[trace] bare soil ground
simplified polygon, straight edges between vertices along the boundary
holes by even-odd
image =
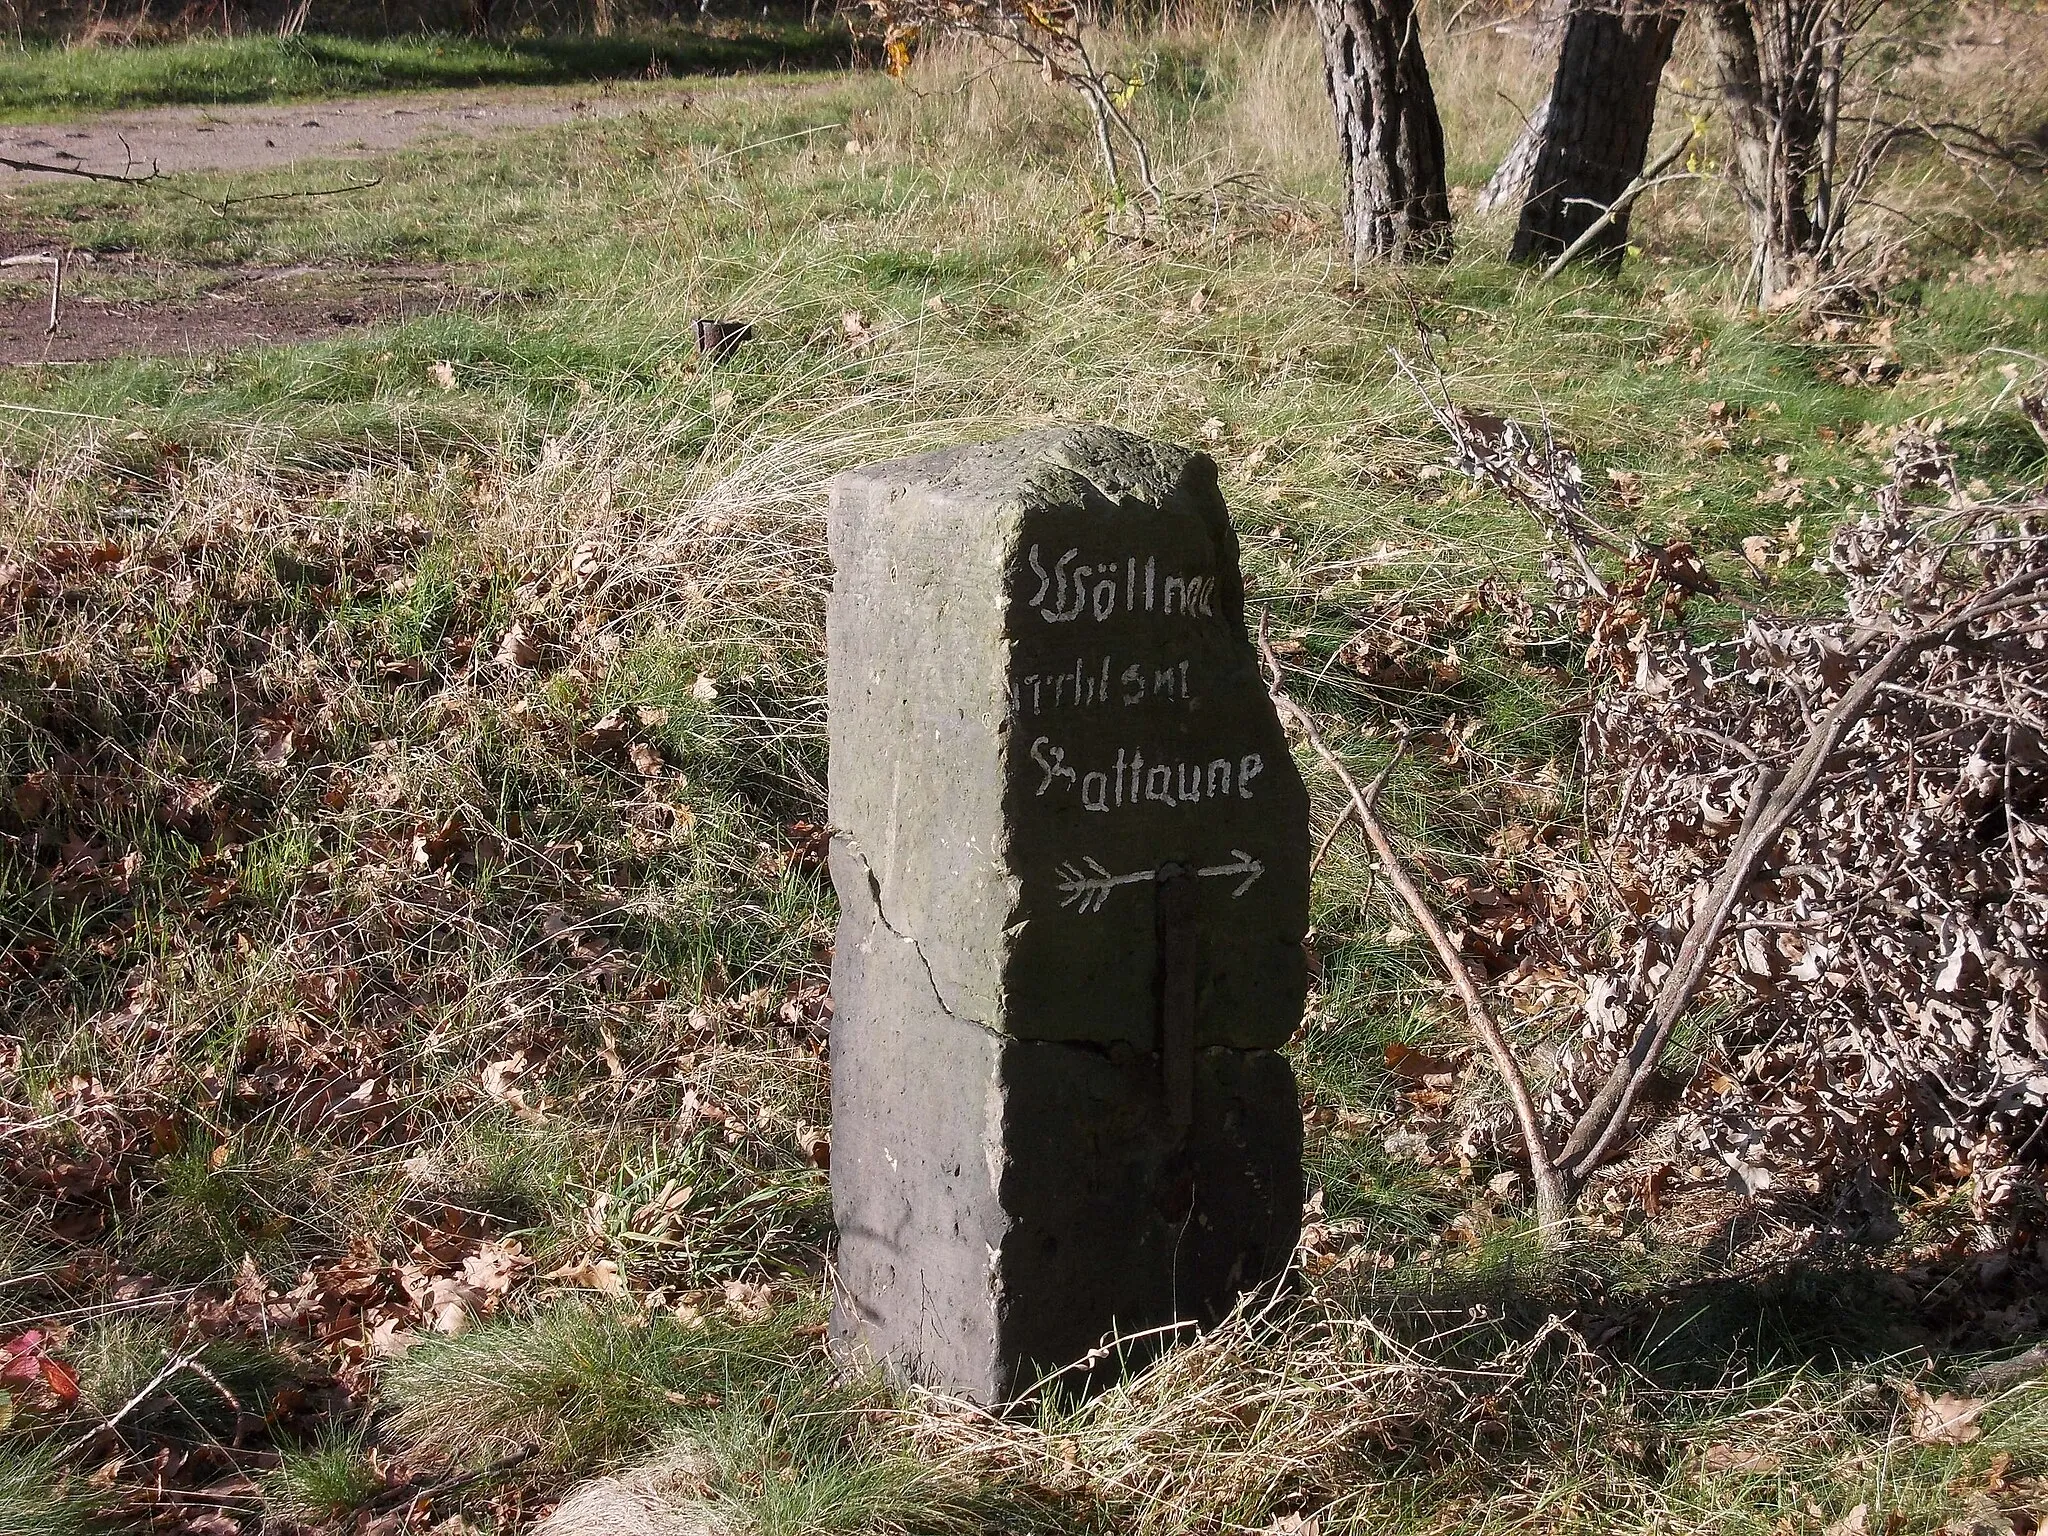
[[[287,105],[162,108],[66,123],[0,126],[0,157],[58,165],[112,175],[142,172],[258,171],[311,159],[336,159],[396,150],[438,133],[481,135],[581,119],[619,116],[683,87],[651,84],[626,88],[524,88],[346,99]],[[0,167],[0,189],[63,177]]]
[[[399,266],[375,268],[241,268],[186,284],[176,297],[94,294],[92,278],[119,274],[73,267],[56,335],[48,334],[47,275],[38,267],[0,273],[0,366],[85,363],[122,357],[180,355],[306,341],[458,306],[494,302],[497,296],[469,287],[438,267]],[[112,174],[269,170],[307,159],[348,158],[395,150],[442,132],[477,135],[621,115],[661,93],[662,86],[633,86],[624,91],[529,88],[338,100],[288,106],[157,109],[72,123],[0,127],[0,156]],[[27,224],[0,232],[0,257],[54,247]],[[70,178],[0,167],[0,194],[10,187]],[[137,271],[150,287],[161,287],[165,273]]]
[[[226,269],[175,298],[66,295],[56,335],[47,334],[47,281],[40,269],[14,275],[24,280],[0,285],[0,367],[97,362],[124,357],[193,355],[245,347],[302,342],[460,307],[481,307],[499,302],[501,295],[462,283],[456,273],[435,266],[395,265],[372,268],[308,267]]]

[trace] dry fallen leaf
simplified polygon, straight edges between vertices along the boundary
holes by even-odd
[[[1777,1473],[1783,1466],[1782,1458],[1774,1453],[1751,1446],[1741,1446],[1725,1443],[1717,1443],[1708,1447],[1703,1454],[1701,1463],[1704,1470],[1711,1473],[1739,1472],[1765,1475]]]
[[[1987,1405],[1987,1400],[1946,1393],[1931,1397],[1912,1387],[1906,1387],[1902,1394],[1911,1412],[1910,1429],[1913,1440],[1918,1444],[1959,1446],[1975,1442],[1983,1432],[1978,1421]]]
[[[761,1321],[771,1315],[775,1311],[772,1290],[768,1285],[734,1280],[725,1282],[723,1289],[723,1297],[726,1310],[736,1319],[743,1322]]]
[[[367,1354],[374,1359],[393,1359],[401,1356],[419,1341],[419,1334],[407,1328],[397,1317],[386,1317],[375,1324],[367,1343]]]
[[[414,834],[411,845],[412,859],[416,869],[426,871],[444,868],[462,855],[470,844],[461,812],[454,812],[433,829],[423,828]]]
[[[720,695],[715,679],[709,674],[699,672],[691,689],[691,696],[696,702],[707,705],[716,701]]]
[[[637,742],[630,747],[628,754],[635,768],[643,777],[655,778],[660,776],[665,766],[664,759],[659,749],[651,743]]]
[[[501,1243],[494,1240],[483,1243],[477,1252],[465,1258],[462,1266],[464,1283],[479,1293],[489,1296],[502,1296],[508,1293],[522,1269],[529,1267],[534,1261],[522,1251],[522,1245],[516,1240]]]
[[[626,1293],[626,1285],[615,1261],[606,1258],[597,1260],[584,1259],[549,1272],[541,1278],[568,1286],[594,1290],[606,1295],[623,1297]]]
[[[510,1102],[519,1098],[519,1091],[511,1085],[514,1079],[524,1074],[530,1067],[524,1050],[515,1050],[512,1056],[487,1065],[482,1071],[481,1082],[486,1094],[495,1101]]]
[[[523,619],[514,622],[504,635],[497,650],[495,660],[502,666],[530,669],[538,664],[542,650],[539,638],[530,625]]]
[[[1432,1055],[1401,1042],[1391,1042],[1385,1048],[1385,1062],[1390,1071],[1399,1076],[1417,1080],[1451,1073],[1456,1070],[1452,1062]]]
[[[438,360],[431,364],[428,371],[431,377],[442,391],[454,391],[457,382],[452,364],[444,360]]]

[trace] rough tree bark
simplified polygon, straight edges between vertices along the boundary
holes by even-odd
[[[1703,35],[1716,72],[1734,143],[1733,178],[1747,215],[1752,245],[1751,285],[1763,305],[1826,268],[1834,225],[1834,142],[1845,44],[1856,23],[1837,0],[1702,0]]]
[[[1514,262],[1547,263],[1574,244],[1643,170],[1656,109],[1660,80],[1684,15],[1683,0],[1579,0],[1567,22],[1510,257]],[[1623,212],[1588,250],[1587,258],[1606,265],[1618,264],[1627,242],[1627,214]]]
[[[1414,0],[1310,0],[1322,44],[1345,181],[1344,230],[1354,267],[1367,262],[1446,259],[1451,253],[1452,239],[1442,131],[1424,55]]]
[[[1526,196],[1543,142],[1543,131],[1550,109],[1550,99],[1548,94],[1530,113],[1523,129],[1475,200],[1474,213],[1482,216],[1511,203],[1518,207]]]
[[[1549,91],[1525,116],[1522,131],[1476,198],[1473,212],[1482,216],[1511,204],[1518,208],[1526,193],[1542,141],[1542,131],[1550,109]],[[1529,49],[1531,60],[1550,63],[1552,72],[1571,0],[1541,0],[1530,16]]]

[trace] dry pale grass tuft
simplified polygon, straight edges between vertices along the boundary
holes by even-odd
[[[622,1477],[601,1478],[579,1485],[545,1518],[533,1528],[533,1536],[732,1536],[733,1528],[716,1510],[707,1507],[686,1489],[677,1489],[659,1469]]]
[[[1227,1526],[1293,1502],[1324,1508],[1334,1499],[1361,1497],[1364,1485],[1383,1475],[1388,1451],[1456,1431],[1456,1410],[1464,1394],[1459,1376],[1402,1347],[1366,1319],[1271,1304],[1240,1313],[1215,1330],[1176,1349],[1080,1408],[1022,1420],[936,1402],[903,1427],[923,1452],[985,1476],[1037,1486],[1112,1514],[1118,1529],[1147,1533]]]

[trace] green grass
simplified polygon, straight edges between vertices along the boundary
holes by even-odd
[[[82,1536],[106,1528],[99,1517],[104,1499],[80,1478],[55,1465],[51,1451],[22,1448],[0,1439],[0,1536]]]
[[[34,593],[0,583],[1,1032],[21,1044],[0,1091],[37,1162],[0,1237],[0,1334],[61,1311],[90,1403],[119,1405],[160,1367],[173,1334],[95,1311],[120,1275],[217,1300],[248,1258],[273,1291],[347,1295],[344,1321],[271,1319],[264,1352],[209,1345],[210,1369],[257,1408],[270,1512],[303,1519],[382,1497],[370,1480],[499,1469],[462,1498],[620,1469],[742,1529],[1175,1531],[1319,1512],[1334,1530],[1820,1531],[1862,1502],[1923,1532],[1985,1499],[1993,1454],[2036,1476],[2043,1394],[2015,1391],[1971,1447],[1916,1446],[1891,1379],[1961,1380],[1947,1286],[1981,1284],[1958,1200],[1909,1196],[1906,1237],[1871,1261],[1782,1270],[1787,1229],[1701,1189],[1689,1219],[1652,1220],[1621,1191],[1565,1274],[1543,1270],[1498,1153],[1472,1152],[1386,1060],[1394,1043],[1466,1060],[1440,981],[1350,838],[1337,841],[1312,893],[1322,980],[1294,1051],[1327,1243],[1298,1302],[1179,1351],[1104,1399],[1001,1425],[947,1418],[864,1378],[834,1382],[817,1338],[827,1235],[821,1006],[834,904],[798,824],[823,822],[821,481],[850,464],[1061,421],[1102,420],[1213,452],[1244,544],[1253,602],[1299,650],[1303,694],[1360,774],[1386,763],[1395,725],[1419,735],[1385,802],[1455,876],[1517,831],[1574,836],[1577,678],[1500,612],[1459,613],[1483,582],[1539,592],[1537,532],[1440,468],[1445,448],[1387,354],[1425,322],[1458,402],[1550,422],[1583,456],[1600,518],[1657,538],[1685,529],[1745,593],[1738,540],[1858,514],[1898,425],[1941,418],[1969,479],[2038,482],[2043,465],[1999,368],[2048,347],[2048,297],[1937,259],[1842,336],[1730,302],[1733,213],[1704,195],[1652,204],[1621,276],[1542,285],[1498,260],[1506,229],[1467,221],[1452,265],[1347,280],[1310,39],[1290,25],[1126,41],[1158,62],[1137,98],[1177,201],[1146,224],[1095,180],[1085,117],[1069,96],[1018,74],[715,80],[623,118],[388,157],[368,192],[209,210],[160,188],[31,187],[9,214],[107,259],[73,268],[78,300],[201,292],[233,264],[442,263],[459,282],[517,297],[312,344],[0,375],[0,544],[37,562]],[[11,59],[41,113],[127,91],[309,92],[457,82],[417,71],[596,71],[595,57],[414,42],[317,55],[266,42]],[[478,1296],[392,1361],[362,1355],[376,1315],[425,1336],[404,1285],[455,1281],[486,1237],[529,1258],[504,1298]],[[145,1446],[233,1435],[216,1389],[189,1375],[133,1417]],[[1489,90],[1443,90],[1459,164],[1484,169],[1508,132]],[[74,1432],[36,1416],[0,1440],[0,1523],[42,1498],[18,1447]],[[1438,669],[1368,678],[1338,658],[1356,635],[1404,635]],[[747,318],[757,339],[717,365],[694,354],[694,317]],[[207,197],[304,186],[305,169],[189,181]],[[1845,385],[1841,366],[1888,348],[1908,371],[1883,387]],[[313,1407],[280,1372],[361,1388],[344,1411]],[[1478,35],[1467,77],[1498,79],[1509,45]],[[2039,245],[2043,212],[2006,204],[1999,228]],[[605,1260],[633,1300],[577,1297]],[[1986,211],[1968,186],[1943,189],[1958,226]],[[1572,1026],[1565,1009],[1519,1022],[1531,1043]],[[1319,828],[1336,812],[1334,786],[1312,774]]]
[[[807,1350],[799,1340],[810,1315],[792,1306],[762,1324],[704,1324],[564,1301],[519,1322],[477,1328],[445,1342],[417,1345],[384,1375],[385,1432],[403,1445],[478,1467],[538,1445],[542,1459],[558,1469],[585,1468],[648,1449],[675,1423],[728,1401],[754,1409]]]
[[[330,1433],[304,1449],[285,1452],[277,1466],[260,1479],[265,1515],[309,1524],[346,1516],[365,1505],[381,1491],[382,1481],[365,1453],[360,1434]]]
[[[550,85],[593,85],[671,75],[726,74],[749,70],[826,68],[845,62],[851,45],[844,33],[762,21],[612,38],[573,36],[487,40],[448,33],[378,39],[310,34],[293,37],[202,38],[145,47],[18,45],[0,49],[0,122],[30,123],[157,106],[219,106],[437,89]]]

